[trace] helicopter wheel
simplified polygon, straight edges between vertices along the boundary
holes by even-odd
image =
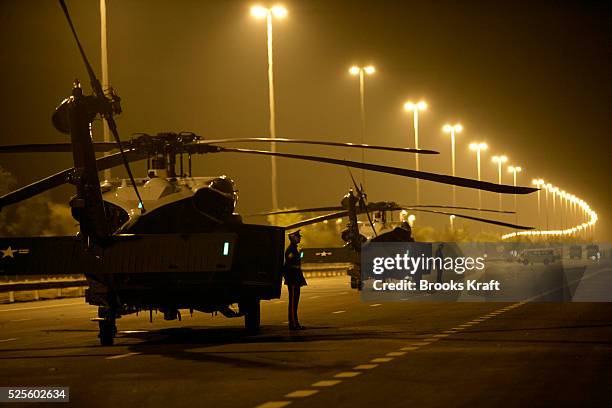
[[[248,301],[244,303],[245,313],[245,328],[249,334],[256,334],[260,329],[260,300],[255,298]]]
[[[104,319],[99,321],[99,334],[100,344],[103,346],[112,346],[114,342],[114,338],[116,334],[116,315],[114,311],[110,309],[106,308],[100,307],[98,311],[98,316]]]

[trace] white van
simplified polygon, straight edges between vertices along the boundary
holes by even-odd
[[[560,258],[559,254],[554,249],[550,248],[543,248],[539,249],[528,249],[524,250],[519,254],[518,261],[519,263],[523,263],[525,265],[537,263],[543,263],[545,266],[551,263]]]

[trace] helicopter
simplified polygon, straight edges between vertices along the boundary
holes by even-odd
[[[128,141],[121,141],[114,117],[122,112],[121,99],[113,89],[103,90],[81,44],[64,0],[59,1],[89,77],[93,94],[86,94],[78,79],[74,83],[70,96],[63,100],[52,115],[52,124],[59,132],[70,135],[69,143],[0,146],[0,153],[71,152],[74,166],[0,197],[0,208],[19,202],[64,184],[74,184],[76,192],[69,202],[72,215],[79,225],[77,237],[1,238],[0,248],[16,246],[29,249],[17,256],[3,256],[0,260],[0,270],[5,274],[45,273],[49,275],[83,273],[87,280],[86,302],[98,307],[99,340],[102,346],[112,346],[117,331],[116,320],[122,316],[148,310],[151,321],[154,310],[162,312],[165,320],[181,319],[180,310],[220,313],[227,317],[244,317],[245,327],[250,334],[260,330],[260,301],[280,298],[285,228],[277,226],[246,224],[235,210],[238,197],[235,183],[227,176],[200,177],[192,175],[192,160],[195,155],[214,154],[245,154],[277,157],[343,166],[501,193],[528,194],[538,189],[495,184],[470,179],[335,158],[229,147],[223,146],[230,143],[292,143],[379,150],[415,154],[438,154],[431,150],[298,139],[260,138],[226,139],[207,139],[190,132],[147,134],[139,134]],[[102,116],[114,138],[115,142],[93,142],[90,123],[98,116]],[[101,180],[97,172],[119,166],[125,167],[128,179]],[[144,159],[147,163],[147,177],[134,177],[129,164]],[[95,153],[108,153],[116,152],[97,158]]]
[[[497,220],[479,217],[457,212],[457,210],[462,210],[506,214],[514,214],[514,211],[509,211],[459,206],[437,205],[401,205],[391,201],[367,202],[367,196],[362,185],[358,185],[349,168],[348,170],[353,186],[342,199],[339,206],[332,206],[272,211],[254,214],[250,216],[262,216],[324,212],[325,214],[299,221],[285,226],[286,230],[291,230],[318,223],[341,219],[347,216],[348,220],[345,228],[340,234],[341,238],[345,243],[344,249],[348,248],[352,251],[343,251],[329,262],[338,262],[342,260],[353,265],[347,269],[347,273],[351,278],[351,288],[362,290],[362,278],[360,268],[362,247],[370,242],[414,242],[412,235],[412,229],[408,221],[404,220],[399,223],[388,222],[388,214],[397,211],[406,211],[423,212],[438,215],[451,216],[518,230],[531,230],[533,227],[514,224]],[[315,256],[328,256],[333,254],[332,248],[315,248]],[[377,212],[380,228],[376,228],[371,212]],[[371,229],[371,235],[367,238],[362,231],[361,225],[367,225],[366,229]],[[367,223],[358,220],[358,216],[363,214],[367,215]]]

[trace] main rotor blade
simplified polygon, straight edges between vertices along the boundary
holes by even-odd
[[[324,215],[308,219],[286,226],[285,225],[285,229],[293,229],[312,224],[329,220],[345,217],[348,215],[348,211],[340,211],[333,213]]]
[[[462,214],[447,212],[431,210],[421,209],[423,208],[402,207],[402,209],[407,210],[437,214],[442,215],[452,215],[459,218],[463,218],[485,223],[517,229],[524,230],[531,230],[535,228],[533,227],[523,226],[505,222],[493,220],[470,216]]]
[[[329,207],[321,207],[301,209],[287,210],[283,210],[275,211],[250,214],[246,217],[257,216],[277,215],[284,214],[288,214],[303,213],[310,212],[333,211],[339,211],[344,209],[340,206],[331,206]]]
[[[72,147],[71,143],[51,143],[47,144],[33,144],[11,145],[0,146],[0,153],[27,153],[50,152],[72,152]],[[113,142],[94,142],[93,144],[95,152],[106,152],[118,149],[118,145]]]
[[[423,154],[439,154],[438,151],[423,149],[407,148],[373,145],[323,141],[317,141],[305,139],[268,138],[236,138],[234,139],[220,139],[199,141],[193,144],[221,144],[237,142],[239,143],[246,142],[259,142],[292,143],[343,147],[352,148],[378,150],[392,151],[408,153]]]
[[[433,208],[454,209],[465,210],[476,211],[496,213],[515,214],[515,211],[496,210],[492,209],[487,209],[471,207],[452,206],[438,205],[411,205],[404,207],[417,208]]]
[[[210,145],[200,153],[215,153],[220,152],[241,153],[258,155],[273,156],[302,160],[327,163],[364,169],[372,171],[420,179],[446,184],[506,194],[526,194],[538,191],[538,188],[504,185],[479,181],[471,179],[425,172],[394,167],[336,159],[318,156],[301,155],[257,150],[234,148],[228,148]]]
[[[121,152],[105,156],[97,159],[96,164],[97,170],[100,171],[123,165],[133,162],[147,159],[147,154],[139,151],[136,149],[129,150],[125,150],[123,153],[123,158]]]
[[[70,168],[38,181],[6,194],[0,198],[0,209],[5,206],[19,202],[54,188],[70,182],[70,176],[75,172],[75,168]],[[96,160],[97,168],[99,171],[123,165],[123,161],[121,157],[121,153],[116,153],[111,155],[100,158]],[[143,160],[147,158],[146,154],[138,152],[134,150],[124,152],[128,162]]]
[[[407,210],[420,212],[424,212],[436,214],[441,215],[453,215],[459,218],[463,218],[468,219],[475,221],[487,223],[511,228],[516,229],[528,230],[535,229],[532,227],[528,227],[500,221],[471,216],[463,214],[451,212],[440,211],[424,209],[424,208],[394,205],[394,203],[383,203],[388,205],[384,206],[384,210],[391,211]],[[364,213],[365,211],[358,209],[358,213]],[[380,203],[372,203],[375,204],[382,204]]]
[[[69,182],[69,178],[74,170],[73,168],[62,171],[51,176],[33,183],[11,192],[1,197],[0,198],[0,209],[8,205],[14,204],[56,187],[60,186]]]

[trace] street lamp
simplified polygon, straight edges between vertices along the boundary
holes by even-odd
[[[532,184],[536,186],[538,189],[537,194],[537,198],[538,218],[538,224],[541,229],[541,201],[540,192],[541,187],[545,184],[543,179],[532,179]]]
[[[409,101],[404,104],[404,110],[409,112],[413,112],[414,134],[415,145],[415,149],[419,149],[419,144],[418,121],[419,111],[423,111],[427,109],[427,105],[424,101],[420,101],[415,103]],[[420,203],[420,186],[419,179],[416,179],[416,197],[417,205],[421,204]],[[419,171],[419,154],[415,154],[415,163],[416,171]]]
[[[469,146],[470,150],[476,151],[477,157],[477,171],[478,181],[481,181],[481,151],[484,151],[488,149],[488,145],[483,142],[478,143],[471,143]],[[481,191],[479,188],[478,193],[478,205],[479,211],[482,206],[481,201]]]
[[[443,127],[443,131],[446,133],[450,133],[451,139],[451,162],[452,176],[456,176],[455,153],[455,146],[456,142],[455,137],[455,133],[461,133],[463,129],[462,124],[449,125],[451,124],[445,124]],[[452,187],[453,206],[456,206],[456,187],[454,184]]]
[[[507,171],[513,173],[513,184],[516,188],[517,184],[517,173],[521,172],[522,168],[519,166],[509,166]],[[515,222],[519,223],[518,222],[517,203],[517,197],[515,193],[514,198],[514,202]]]
[[[273,70],[273,28],[272,24],[273,18],[282,19],[286,17],[288,13],[286,8],[282,6],[276,5],[271,8],[267,8],[259,5],[251,8],[251,12],[252,16],[258,19],[266,19],[267,31],[268,76],[269,94],[269,107],[270,117],[269,122],[270,134],[270,138],[276,139],[275,116],[274,83]],[[271,156],[271,177],[272,199],[272,205],[273,209],[278,209],[277,174],[276,156]],[[276,152],[276,142],[271,142],[271,152]]]
[[[349,69],[349,73],[354,76],[359,76],[360,109],[361,129],[361,145],[365,144],[366,125],[365,112],[365,76],[374,74],[376,71],[374,66],[370,65],[366,66],[353,66]],[[365,162],[365,150],[366,149],[362,148],[362,163]],[[362,181],[365,186],[365,171],[366,170],[362,169]]]
[[[498,167],[498,184],[502,185],[502,164],[508,161],[508,158],[504,155],[500,155],[502,156],[493,156],[492,158],[492,162],[497,163]],[[500,192],[498,195],[498,203],[499,211],[502,211],[502,195]]]
[[[108,55],[107,32],[107,11],[106,0],[100,0],[99,4],[100,8],[100,18],[101,40],[101,57],[102,89],[107,89],[110,87],[109,82]],[[103,138],[104,142],[111,142],[110,130],[106,121],[102,119],[103,133]],[[111,168],[104,170],[103,174],[105,180],[110,180],[111,176]]]

